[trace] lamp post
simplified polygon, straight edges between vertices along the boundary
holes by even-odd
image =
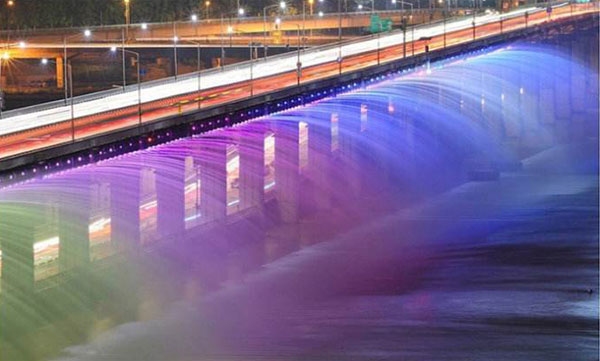
[[[72,68],[71,63],[65,62],[67,70],[68,68],[66,79],[68,84],[67,89],[69,89],[71,97],[70,98],[70,103],[71,125],[71,130],[72,142],[76,141],[75,140],[75,134],[74,117],[75,119],[74,110],[74,102],[73,87]],[[46,58],[41,59],[41,64],[45,66],[50,62],[53,62],[57,67],[58,65],[55,60],[50,60]],[[6,59],[4,55],[1,59]]]
[[[297,79],[297,84],[299,87],[302,73],[302,64],[300,60],[301,37],[300,26],[300,25],[296,23],[297,29]]]
[[[141,126],[142,122],[142,112],[141,89],[141,82],[140,59],[140,53],[122,48],[120,49],[123,54],[127,53],[132,54],[136,57],[137,83],[138,101],[138,125]],[[118,50],[117,47],[112,47],[111,52],[115,52]],[[123,88],[125,92],[126,83],[124,82]],[[124,65],[123,68],[124,70]]]
[[[0,59],[0,102],[1,100],[0,107],[0,120],[2,117],[2,111],[4,107],[4,103],[5,101],[4,96],[4,92],[2,88],[2,82],[1,84],[2,78],[2,68],[3,62],[4,60],[8,60],[10,56],[8,52],[5,52]]]
[[[175,80],[177,80],[178,74],[178,63],[177,44],[179,39],[177,35],[176,28],[176,24],[174,20],[173,25],[173,41],[174,61],[174,76]]]
[[[198,91],[200,94],[201,90],[201,46],[202,44],[200,42],[186,39],[182,39],[179,41],[185,42],[192,43],[190,44],[195,44],[197,48],[197,85]],[[200,100],[199,103],[199,108],[200,106]]]
[[[130,0],[124,0],[125,10],[125,30],[127,37],[129,37],[129,33],[130,19]]]
[[[204,3],[205,7],[205,18],[208,19],[209,19],[210,15],[209,9],[210,9],[211,2],[210,0],[206,0]]]
[[[121,46],[122,52],[122,67],[123,87],[123,92],[125,92],[126,83],[126,79],[125,60],[125,32],[122,28],[122,42]]]
[[[337,59],[339,66],[338,64],[339,75],[341,75],[342,71],[342,43],[341,45],[342,39],[342,27],[341,6],[341,1],[343,0],[338,0],[338,10],[337,8],[338,14],[338,59]]]
[[[255,59],[254,52],[254,33],[250,32],[250,44],[249,42],[250,56],[249,58],[250,62],[250,96],[253,96],[253,84],[254,80],[253,75],[253,71],[254,57]],[[238,29],[233,31],[238,32],[243,34],[247,34],[247,33],[243,31]]]
[[[73,34],[75,35],[68,36],[64,36],[63,39],[64,54],[63,67],[63,77],[65,77],[66,79],[67,73],[67,62],[68,58],[67,49],[67,43],[69,39],[82,36],[80,35],[82,34]],[[67,105],[68,93],[67,81],[62,82],[64,83],[65,105]],[[90,38],[92,34],[90,29],[85,29],[82,35],[86,38]]]
[[[267,22],[267,10],[273,8],[277,8],[278,6],[281,10],[285,10],[287,4],[283,1],[282,0],[279,4],[269,5],[263,8],[263,33],[264,41],[263,39],[264,49],[264,57],[266,60],[268,47],[267,42],[267,30],[266,26]]]

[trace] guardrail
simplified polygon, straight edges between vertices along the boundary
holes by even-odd
[[[114,25],[105,25],[86,27],[45,28],[27,29],[5,30],[0,30],[0,38],[8,38],[6,37],[15,38],[20,36],[43,35],[57,35],[75,33],[80,33],[86,29],[94,31],[119,31],[127,27],[125,24],[116,24]],[[148,28],[159,27],[173,27],[173,24],[178,25],[199,25],[197,26],[220,24],[221,18],[212,18],[210,19],[199,19],[195,22],[188,20],[179,20],[172,22],[159,22],[137,23],[128,25],[130,29],[141,28],[144,23]],[[410,9],[397,9],[393,10],[377,10],[373,12],[367,11],[344,12],[340,15],[347,18],[360,17],[373,14],[380,15],[400,15],[404,13],[411,13]],[[263,16],[246,16],[242,17],[226,17],[223,19],[234,21],[238,23],[251,22],[263,22]],[[337,19],[341,13],[324,13],[321,18],[316,14],[311,15],[306,14],[306,19]],[[282,22],[289,21],[301,21],[305,17],[300,13],[299,15],[280,15]],[[440,12],[445,9],[434,9],[417,8],[413,11],[429,12],[434,11]],[[450,12],[456,12],[471,11],[473,8],[452,8]]]

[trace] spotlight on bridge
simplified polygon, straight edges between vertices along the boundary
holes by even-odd
[[[282,24],[281,23],[281,18],[277,17],[275,20],[275,24],[278,25]]]
[[[176,42],[174,43],[178,42],[179,39],[178,36],[174,36],[173,38],[173,42]]]
[[[110,51],[112,52],[116,52],[117,50],[116,46],[111,46]]]
[[[245,10],[243,8],[239,8],[238,10],[238,14],[239,16],[243,16],[245,14]]]
[[[361,4],[358,5],[358,10],[362,10],[363,9],[363,5]]]
[[[4,52],[2,55],[2,59],[7,60],[10,58],[10,54],[8,52]]]
[[[281,9],[285,9],[286,7],[286,3],[283,1],[280,2],[280,7]]]
[[[141,25],[141,29],[143,30],[147,30],[148,26],[148,24],[146,23],[142,23]]]
[[[85,29],[84,32],[84,36],[86,37],[90,37],[92,33],[91,34],[91,30],[87,29]]]
[[[28,45],[23,41],[20,41],[18,44],[20,48],[24,48]]]
[[[193,22],[197,22],[198,20],[198,16],[196,14],[192,14],[191,17],[191,21]]]
[[[46,65],[48,64],[48,60],[47,58],[43,58],[42,60],[41,58],[41,63],[42,65]]]
[[[319,11],[318,14],[319,17],[323,17],[324,15],[323,11]]]

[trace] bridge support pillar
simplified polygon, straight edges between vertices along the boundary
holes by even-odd
[[[115,168],[111,177],[110,191],[111,241],[115,250],[121,251],[134,249],[139,247],[141,239],[140,227],[141,173],[141,169],[137,168],[130,170],[125,173],[121,170]]]
[[[161,164],[156,170],[157,225],[159,237],[163,237],[171,235],[181,234],[185,229],[185,157],[174,155]]]
[[[332,152],[337,151],[339,147],[339,115],[336,111],[335,106],[330,104],[331,108],[326,110],[311,111],[309,117],[311,121],[308,126],[309,153],[308,158],[309,162],[307,175],[311,183],[312,195],[314,198],[311,203],[319,209],[327,209],[331,207],[332,203],[333,188],[331,174]]]
[[[275,122],[275,168],[276,198],[278,202],[281,220],[287,223],[294,223],[298,221],[299,213],[299,200],[300,178],[299,168],[300,156],[300,124],[295,121],[282,121]]]
[[[239,184],[240,198],[240,205],[241,209],[245,209],[253,207],[262,207],[264,200],[265,176],[265,138],[266,132],[262,124],[256,124],[252,125],[248,125],[249,130],[243,134],[240,140],[240,180]]]
[[[201,151],[200,161],[201,165],[200,175],[201,181],[201,201],[200,208],[203,220],[210,222],[224,220],[227,214],[227,144],[223,142],[214,142],[216,143],[206,145]]]
[[[0,243],[2,247],[2,272],[0,312],[0,338],[4,345],[11,346],[20,351],[30,349],[31,345],[23,344],[22,334],[36,327],[37,320],[36,313],[37,308],[34,292],[35,273],[34,266],[34,253],[35,229],[43,217],[42,207],[34,204],[0,202]],[[11,348],[2,346],[3,356],[7,356],[6,354]],[[22,358],[26,355],[18,354]]]
[[[58,228],[60,244],[59,253],[59,262],[61,272],[88,266],[90,259],[90,234],[89,230],[90,218],[90,199],[91,201],[90,177],[78,177],[76,182],[82,186],[63,191],[59,196]]]

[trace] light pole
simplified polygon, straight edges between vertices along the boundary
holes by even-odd
[[[254,33],[250,32],[250,45],[249,43],[250,55],[249,59],[250,61],[250,96],[253,96],[253,81],[254,83],[253,74],[253,65],[255,56],[254,55]],[[243,34],[247,33],[241,30],[240,30],[235,31]]]
[[[178,70],[177,43],[179,39],[177,35],[176,28],[176,24],[174,20],[173,25],[173,41],[174,61],[174,76],[175,80],[177,80],[178,74]]]
[[[300,26],[300,25],[296,23],[297,29],[297,38],[298,36],[297,44],[297,84],[299,87],[302,71],[302,64],[300,60],[301,37]]]
[[[339,75],[341,75],[342,71],[342,27],[341,6],[341,1],[343,0],[338,0],[338,46],[338,57],[337,62],[338,60]]]
[[[63,66],[63,76],[66,80],[67,74],[67,62],[68,58],[67,49],[67,41],[72,38],[79,37],[81,36],[81,34],[73,34],[75,35],[65,36],[63,38],[64,55]],[[67,105],[68,93],[67,81],[63,81],[64,85],[65,101],[65,105]],[[85,29],[83,33],[84,38],[90,38],[92,34],[90,29]]]
[[[186,42],[197,45],[197,84],[199,95],[200,97],[201,87],[201,46],[202,44],[200,42],[186,39],[181,39],[182,42]],[[199,109],[200,107],[200,100],[198,103]]]
[[[75,140],[75,136],[74,115],[74,102],[73,87],[72,68],[71,64],[66,62],[66,66],[68,70],[65,79],[68,84],[67,88],[70,89],[70,95],[71,93],[70,102],[71,126],[71,130],[72,142],[76,141]],[[53,62],[58,67],[58,63],[54,60],[50,60],[46,58],[41,59],[41,64],[45,66],[50,62]],[[3,55],[2,59],[6,59]]]
[[[137,82],[138,102],[138,125],[141,126],[142,122],[142,112],[141,89],[141,82],[140,59],[140,54],[137,52],[129,50],[123,48],[119,50],[124,54],[126,53],[133,54],[136,58]],[[115,52],[118,50],[117,47],[112,47],[111,52]],[[125,82],[123,88],[125,92],[126,83]]]
[[[9,61],[8,60],[10,57],[8,52],[5,52],[0,59],[0,102],[1,100],[0,107],[0,120],[2,117],[2,111],[4,107],[5,100],[4,97],[4,93],[2,87],[2,68],[3,60]]]
[[[211,4],[211,2],[210,0],[206,0],[204,3],[205,7],[205,18],[208,19],[209,19],[210,15],[209,9]]]
[[[192,14],[190,17],[191,21],[194,23],[195,27],[195,36],[198,36],[198,16],[196,14]]]
[[[286,6],[286,3],[282,0],[279,4],[269,5],[263,8],[263,34],[264,57],[266,60],[268,47],[267,42],[267,30],[266,26],[267,22],[267,10],[273,8],[277,8],[278,6],[281,10],[285,10]]]
[[[129,32],[130,20],[130,0],[124,0],[125,10],[125,30],[127,37],[129,37],[128,30]]]
[[[122,52],[122,67],[123,87],[123,92],[125,92],[126,83],[126,79],[125,60],[125,32],[122,28],[122,42],[121,46]]]

